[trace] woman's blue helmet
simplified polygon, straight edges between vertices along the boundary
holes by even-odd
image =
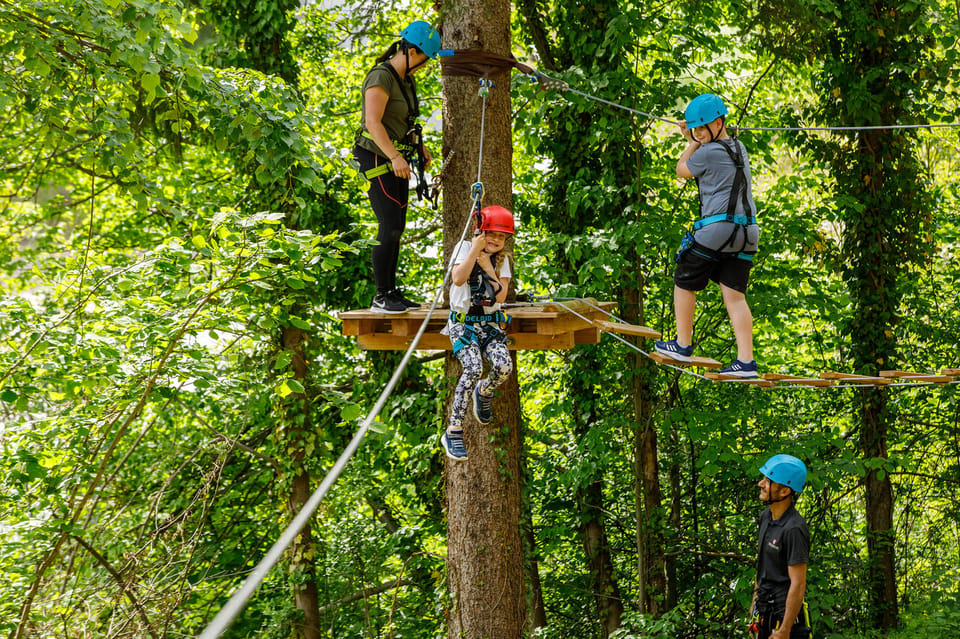
[[[798,496],[802,491],[806,482],[807,470],[805,464],[799,459],[793,456],[784,454],[778,454],[773,456],[760,468],[760,472],[773,482],[790,487]]]
[[[401,38],[410,44],[416,47],[431,59],[437,59],[438,54],[441,44],[440,36],[438,31],[425,21],[415,21],[405,28],[401,33]]]
[[[685,112],[686,127],[690,129],[707,124],[715,120],[719,117],[727,115],[728,112],[722,100],[716,95],[707,93],[699,95],[690,102]]]

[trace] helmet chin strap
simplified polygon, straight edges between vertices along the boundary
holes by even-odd
[[[778,499],[766,500],[763,501],[764,504],[769,506],[770,505],[783,501],[791,497],[792,497],[792,493],[789,495],[787,495]]]
[[[410,46],[405,43],[404,42],[403,49],[405,57],[406,73],[411,73],[425,64],[427,60],[424,60],[411,67],[410,62],[409,54]]]
[[[716,135],[712,130],[711,126],[708,123],[707,127],[708,131],[709,132],[711,137],[710,142],[712,142],[716,141]]]

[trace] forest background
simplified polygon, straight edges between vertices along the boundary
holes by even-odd
[[[412,18],[442,23],[444,11],[424,3],[171,0],[0,0],[0,271],[4,296],[0,302],[0,629],[11,637],[173,637],[198,635],[263,554],[345,446],[400,359],[398,353],[362,352],[339,332],[336,310],[367,307],[373,294],[368,258],[376,223],[347,157],[359,119],[359,89],[364,72]],[[960,636],[960,402],[954,385],[883,390],[765,390],[704,382],[644,364],[623,343],[606,341],[567,352],[519,352],[526,633],[542,637],[745,637],[754,566],[758,467],[769,454],[787,451],[807,461],[811,475],[798,507],[811,527],[809,599],[817,637]],[[757,355],[763,370],[815,375],[821,371],[936,370],[960,365],[960,283],[957,128],[845,132],[741,132],[750,154],[763,234],[750,290]],[[741,127],[953,123],[957,113],[957,42],[960,8],[946,1],[523,2],[513,7],[512,52],[520,59],[586,93],[672,119],[701,91],[721,94]],[[674,177],[682,140],[675,128],[567,93],[544,90],[517,73],[491,90],[490,99],[512,103],[513,173],[517,289],[534,294],[616,300],[619,315],[671,332],[672,253],[696,209],[695,189]],[[437,445],[449,384],[441,358],[424,354],[414,359],[372,431],[282,566],[272,571],[226,637],[443,637],[453,604],[446,580],[445,461]],[[420,201],[410,211],[400,269],[407,292],[432,297],[443,276],[440,212]],[[729,360],[734,344],[718,292],[701,295],[695,330],[699,354]],[[440,156],[441,73],[435,64],[418,73],[429,146]],[[655,476],[642,476],[639,442],[654,445]],[[655,538],[660,579],[645,580],[651,540]]]

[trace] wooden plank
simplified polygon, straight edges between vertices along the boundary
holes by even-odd
[[[879,372],[880,377],[891,378],[901,382],[918,382],[941,383],[947,383],[955,380],[953,375],[923,373],[895,370],[885,370]]]
[[[388,333],[358,335],[358,346],[364,350],[406,350],[413,341],[414,336],[398,336]],[[417,350],[451,350],[451,344],[448,336],[437,333],[424,333],[419,342]]]
[[[651,328],[644,326],[640,326],[622,322],[613,322],[602,320],[595,320],[594,324],[602,330],[627,335],[637,336],[646,338],[657,339],[661,338],[661,333]]]
[[[574,340],[575,344],[596,344],[600,343],[600,330],[596,328],[586,328],[588,329],[579,330],[574,332]]]
[[[359,335],[378,332],[388,332],[390,325],[389,320],[379,319],[346,319],[342,321],[341,332],[344,335]]]
[[[960,368],[944,368],[940,370],[940,374],[944,375],[955,376],[960,376]]]
[[[649,353],[649,357],[658,363],[675,365],[684,367],[721,368],[722,366],[721,362],[708,358],[695,356],[691,358],[692,362],[682,362],[661,354],[655,351]]]
[[[593,298],[585,298],[582,300],[573,300],[545,303],[542,308],[547,312],[569,313],[573,311],[582,315],[586,315],[597,310],[593,307],[597,307],[608,310],[616,304],[612,302],[599,302]]]
[[[739,383],[764,387],[774,387],[776,384],[772,381],[762,378],[744,378],[733,375],[709,372],[705,372],[704,377],[715,382],[732,383]]]
[[[838,384],[851,383],[882,386],[891,384],[892,380],[888,378],[870,376],[835,372],[825,372],[820,374],[820,377],[824,379],[836,380]]]
[[[576,344],[573,332],[557,336],[541,335],[530,333],[515,333],[508,336],[508,349],[513,350],[567,350],[573,348]],[[358,346],[364,350],[406,350],[412,342],[415,335],[401,336],[389,333],[358,335]],[[437,333],[424,333],[418,345],[417,350],[451,350],[451,344],[448,336]]]
[[[834,385],[834,381],[820,378],[813,378],[797,376],[786,374],[766,373],[761,376],[768,380],[790,384],[819,387],[829,387]]]
[[[561,313],[560,316],[553,319],[543,320],[538,320],[538,333],[542,334],[557,335],[565,333],[578,331],[592,326],[592,322],[568,313],[565,314]],[[590,317],[584,313],[580,313],[586,317]]]

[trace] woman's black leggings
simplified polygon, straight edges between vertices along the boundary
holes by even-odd
[[[409,190],[409,181],[398,177],[391,170],[370,180],[368,194],[372,208],[378,220],[377,245],[373,247],[371,257],[375,284],[378,294],[387,292],[396,288],[396,273],[399,257],[401,237],[405,227]],[[352,152],[364,173],[377,166],[388,163],[386,159],[357,145]]]

